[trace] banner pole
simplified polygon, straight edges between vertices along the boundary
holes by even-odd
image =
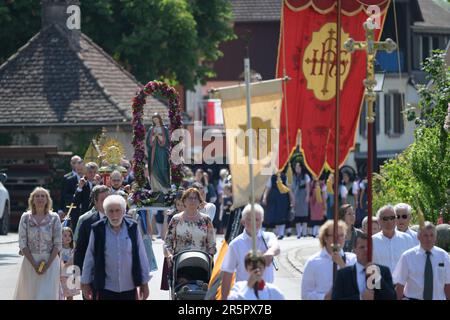
[[[333,219],[334,223],[333,230],[333,251],[339,250],[337,245],[338,227],[338,218],[339,196],[339,188],[338,190],[339,182],[339,140],[340,130],[339,126],[340,108],[340,71],[341,57],[340,53],[341,49],[341,0],[337,0],[337,33],[336,56],[336,101],[335,124],[335,160],[334,195],[334,212]],[[333,283],[336,276],[337,264],[333,262]]]
[[[255,257],[257,252],[256,245],[256,216],[254,210],[255,197],[254,192],[253,166],[253,132],[251,120],[251,101],[250,78],[250,62],[249,58],[244,58],[244,68],[246,91],[246,97],[247,119],[247,131],[249,140],[248,147],[249,172],[250,190],[250,195],[252,230],[252,253]]]

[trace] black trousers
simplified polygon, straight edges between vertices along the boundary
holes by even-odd
[[[98,295],[98,300],[137,300],[137,290],[135,289],[129,291],[119,292],[115,292],[104,289],[103,290],[99,290]]]

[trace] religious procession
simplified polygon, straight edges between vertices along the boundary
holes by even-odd
[[[0,85],[0,249],[0,300],[266,300],[450,300],[450,0],[172,0],[89,1],[81,0],[11,0],[0,4]],[[187,303],[177,314],[192,314]]]

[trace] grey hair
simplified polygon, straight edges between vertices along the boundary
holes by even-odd
[[[122,177],[121,173],[117,170],[114,170],[110,175],[111,179],[113,176],[117,176],[121,178]]]
[[[361,226],[362,227],[366,226],[367,228],[368,222],[368,218],[369,217],[365,216],[362,221]],[[377,217],[373,216],[372,217],[372,222],[374,222],[378,223],[378,221]]]
[[[98,171],[98,165],[94,162],[88,162],[85,166],[87,167],[85,168],[91,170],[96,169],[94,170]]]
[[[380,220],[382,213],[385,213],[383,212],[389,210],[394,212],[395,213],[394,207],[390,204],[389,204],[387,205],[386,205],[382,207],[377,211],[376,216],[378,221]]]
[[[437,235],[437,233],[436,226],[432,223],[429,221],[425,221],[423,226],[419,228],[418,233],[417,231],[417,236],[420,236],[422,231],[427,230],[432,230],[435,236]]]
[[[254,209],[255,213],[260,213],[263,221],[264,218],[264,210],[262,206],[258,204],[255,203],[254,205]],[[247,204],[244,208],[242,212],[242,219],[245,220],[248,214],[251,213],[251,204]]]
[[[395,205],[394,208],[396,215],[398,212],[396,211],[401,210],[405,210],[411,216],[412,208],[409,204],[403,203],[399,203]]]
[[[109,207],[113,204],[119,204],[124,213],[125,213],[126,209],[126,203],[125,199],[122,196],[118,195],[110,195],[104,200],[103,205],[105,212],[107,212]]]

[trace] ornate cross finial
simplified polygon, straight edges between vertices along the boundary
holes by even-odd
[[[376,100],[376,96],[374,89],[377,83],[375,79],[375,55],[378,50],[386,51],[390,53],[394,51],[397,47],[396,43],[391,39],[389,38],[384,41],[375,41],[375,37],[374,28],[370,17],[363,25],[366,32],[366,41],[355,41],[350,38],[345,42],[344,47],[348,52],[352,53],[356,50],[367,50],[367,77],[363,82],[366,89],[365,92],[365,96],[368,106],[368,113],[367,121],[373,123],[374,121],[374,116],[373,105]]]

